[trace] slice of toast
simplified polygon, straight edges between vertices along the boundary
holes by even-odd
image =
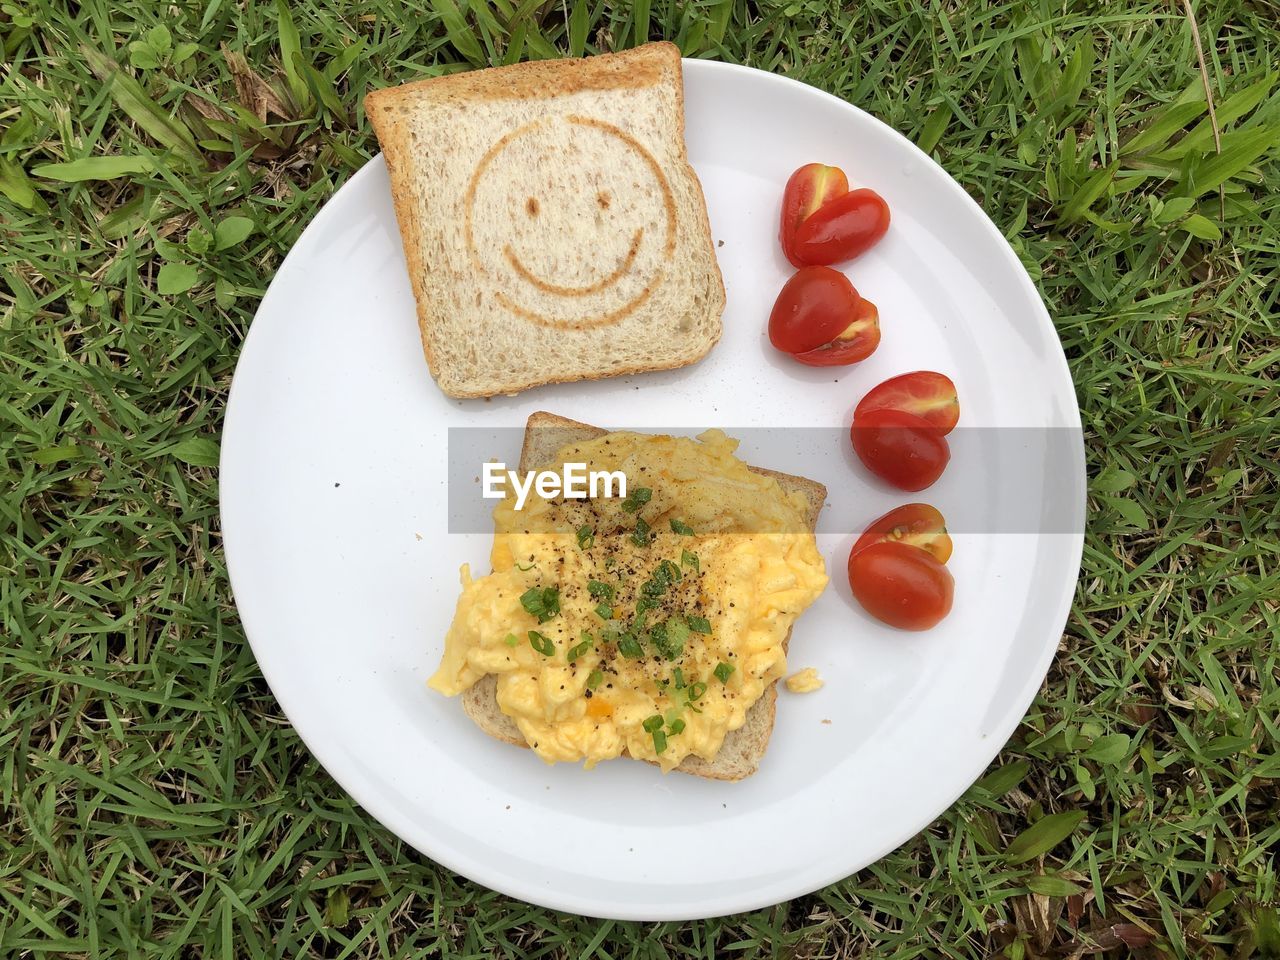
[[[681,59],[674,44],[654,43],[624,52],[581,59],[533,62],[444,76],[371,92],[364,102],[385,156],[428,365],[443,392],[456,398],[511,394],[534,386],[678,367],[700,360],[719,339],[725,297],[700,184],[686,157]]]
[[[767,748],[774,724],[777,694],[775,681],[748,711],[744,725],[728,734],[714,760],[708,761],[696,756],[686,757],[675,770],[710,779],[736,781],[755,773]],[[544,412],[534,412],[527,422],[519,469],[524,472],[549,465],[563,445],[598,438],[609,431]],[[485,733],[513,745],[528,747],[514,720],[502,713],[496,698],[496,676],[487,675],[461,695],[464,710]],[[807,521],[812,530],[828,494],[824,485],[812,480],[751,466],[752,472],[774,478],[785,491],[799,490],[807,499]],[[784,641],[784,651],[789,644],[789,632]]]

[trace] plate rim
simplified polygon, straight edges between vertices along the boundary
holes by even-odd
[[[294,258],[307,253],[312,228],[335,210],[342,195],[375,174],[384,161],[378,152],[322,203],[281,262],[258,305],[241,347],[225,407],[219,463],[219,523],[230,591],[247,640],[264,679],[297,736],[338,786],[381,826],[436,863],[484,887],[531,904],[594,918],[637,921],[682,921],[711,918],[763,908],[809,894],[855,874],[909,841],[953,806],[997,756],[1026,715],[1057,654],[1078,586],[1084,543],[1083,525],[1087,506],[1087,466],[1078,398],[1061,339],[1040,293],[1006,238],[976,200],[938,163],[898,130],[847,100],[796,79],[753,67],[716,60],[683,58],[683,69],[698,74],[725,74],[778,85],[793,95],[825,99],[879,126],[913,156],[941,174],[946,188],[961,196],[978,223],[996,240],[1010,273],[1035,305],[1036,323],[1047,325],[1060,347],[1047,362],[1070,392],[1077,436],[1071,447],[1071,474],[1074,490],[1072,533],[1052,535],[1071,538],[1063,559],[1074,557],[1075,578],[1062,582],[1049,622],[1060,624],[1055,642],[1046,642],[1025,686],[991,726],[987,738],[993,747],[960,788],[926,820],[881,846],[866,863],[819,876],[800,874],[774,885],[766,896],[709,897],[697,910],[673,903],[641,903],[630,907],[607,899],[594,900],[525,881],[484,861],[466,856],[393,808],[382,805],[379,793],[362,779],[351,776],[335,754],[294,720],[297,703],[288,687],[264,662],[250,622],[254,617],[240,602],[233,556],[240,554],[240,537],[228,534],[227,500],[220,481],[235,453],[227,438],[238,421],[237,375],[253,343],[258,318],[271,301],[276,281]]]

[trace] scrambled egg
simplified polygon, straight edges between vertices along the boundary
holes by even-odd
[[[619,433],[568,446],[558,452],[557,462],[585,462],[589,470],[620,470],[627,475],[627,498],[573,500],[532,496],[518,513],[511,495],[496,506],[492,574],[474,580],[464,565],[461,594],[440,666],[428,685],[446,696],[458,695],[487,674],[495,674],[498,706],[515,721],[530,747],[547,762],[584,760],[587,766],[625,754],[672,769],[690,754],[713,760],[727,733],[741,726],[750,707],[786,672],[784,641],[795,619],[820,595],[828,579],[806,517],[804,496],[783,491],[774,479],[753,473],[733,455],[738,443],[716,429],[691,439]]]
[[[789,692],[802,694],[816,691],[822,688],[825,684],[814,667],[806,667],[786,679],[785,684]]]

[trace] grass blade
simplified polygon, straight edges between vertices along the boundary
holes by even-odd
[[[295,106],[304,109],[310,106],[312,101],[308,84],[296,65],[295,58],[301,55],[301,43],[300,36],[286,0],[276,0],[280,55],[283,70],[289,90],[295,101]]]
[[[651,5],[650,0],[637,0],[633,7],[632,20],[634,43],[638,45],[648,42]]]
[[[1072,834],[1085,818],[1085,812],[1081,810],[1071,810],[1045,816],[1017,836],[1009,845],[1005,852],[1005,858],[1011,863],[1022,863],[1047,853]]]
[[[1250,113],[1268,97],[1275,84],[1276,75],[1272,74],[1265,77],[1260,81],[1230,96],[1215,108],[1219,126],[1223,128]],[[1174,161],[1191,151],[1207,151],[1213,147],[1213,132],[1211,123],[1207,117],[1185,136],[1160,155]]]
[[[17,206],[32,212],[45,212],[47,205],[37,192],[35,186],[20,165],[10,160],[0,158],[0,192]]]
[[[182,121],[164,112],[133,77],[123,71],[116,62],[99,51],[86,45],[81,50],[94,74],[108,86],[112,98],[129,117],[158,142],[194,166],[203,165],[203,158],[189,130]]]
[[[353,42],[340,54],[332,59],[322,73],[334,84],[359,58],[364,51],[367,45],[365,38],[360,37]]]
[[[1214,191],[1229,180],[1243,172],[1258,161],[1280,143],[1280,124],[1269,124],[1223,134],[1221,152],[1208,157],[1200,164],[1192,182],[1183,184],[1184,189],[1189,191],[1189,195],[1199,197]]]
[[[346,106],[338,96],[331,82],[318,70],[304,60],[301,53],[295,55],[294,60],[295,66],[305,78],[312,93],[334,117],[346,122],[347,118]]]
[[[1030,764],[1025,761],[1015,761],[999,768],[986,775],[977,782],[974,786],[989,793],[995,797],[1001,797],[1020,784],[1030,770]]]
[[[122,156],[89,157],[67,162],[44,164],[33,168],[32,173],[36,176],[68,183],[110,180],[138,173],[150,172],[155,169],[153,158],[145,156]]]
[[[1064,222],[1079,222],[1094,203],[1103,196],[1111,185],[1118,169],[1118,165],[1114,163],[1094,172],[1076,192],[1069,199],[1063,211],[1062,218]]]
[[[917,146],[926,153],[931,153],[945,132],[953,117],[953,113],[950,104],[943,102],[934,108],[925,122],[917,141]]]
[[[576,57],[583,57],[589,28],[589,14],[588,5],[584,0],[580,0],[574,4],[569,20],[569,56]]]
[[[1069,880],[1055,875],[1041,874],[1029,878],[1027,882],[1028,889],[1035,893],[1045,896],[1056,897],[1066,897],[1081,893],[1083,888]]]
[[[709,36],[712,43],[717,46],[723,44],[728,26],[732,21],[734,9],[734,0],[720,0],[713,8]]]
[[[1202,99],[1194,102],[1172,104],[1146,115],[1151,120],[1144,129],[1120,147],[1120,156],[1130,156],[1146,152],[1157,152],[1168,144],[1171,138],[1188,124],[1207,111],[1207,102]]]
[[[484,54],[480,44],[453,0],[432,0],[431,4],[444,26],[450,43],[462,56],[476,66],[486,66]]]

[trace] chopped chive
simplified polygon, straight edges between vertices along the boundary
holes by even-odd
[[[582,525],[576,532],[578,545],[580,549],[589,549],[593,546],[595,538],[594,532],[589,525]]]
[[[599,686],[603,679],[603,675],[602,671],[598,669],[593,669],[589,675],[586,682],[587,689],[592,690]]]
[[[631,542],[640,547],[648,547],[652,541],[653,537],[649,524],[641,517],[637,517],[635,528],[630,537]]]
[[[651,733],[659,730],[663,727],[664,721],[663,716],[655,714],[649,717],[644,720],[642,726],[645,731]]]
[[[667,744],[666,735],[660,730],[652,731],[655,752],[659,754],[665,751]]]
[[[636,513],[647,503],[652,499],[652,489],[645,487],[639,487],[632,490],[630,494],[626,497],[621,506],[624,511],[628,513]]]
[[[592,579],[588,581],[588,592],[593,597],[607,600],[611,600],[614,595],[614,588],[610,585],[606,583]]]
[[[636,616],[633,620],[628,632],[638,636],[645,631],[648,617],[648,609],[642,610],[638,607]]]
[[[573,663],[580,657],[586,654],[594,645],[594,640],[589,632],[583,631],[581,637],[581,642],[573,646],[567,653],[567,662]]]
[[[539,623],[544,623],[560,613],[560,601],[558,588],[552,587],[532,587],[521,595],[520,602],[523,608],[532,615],[537,617]]]
[[[655,569],[650,579],[643,584],[641,591],[645,597],[654,597],[661,596],[673,582],[680,580],[682,576],[678,567],[669,560],[663,560]]]
[[[613,610],[611,606],[605,603],[600,603],[595,608],[595,612],[601,619],[610,620],[613,615]]]
[[[691,615],[686,618],[689,629],[694,632],[708,635],[712,633],[711,627],[708,620],[702,616]]]
[[[628,634],[621,637],[618,641],[618,650],[621,655],[628,659],[638,659],[643,656],[643,648],[637,639],[633,636]]]
[[[685,720],[677,718],[670,723],[669,728],[670,735],[678,735],[684,731],[685,727]]]
[[[683,689],[686,685],[681,667],[676,667],[673,672],[674,681],[676,689]]]
[[[528,636],[531,644],[536,651],[548,657],[553,656],[555,652],[555,647],[553,642],[544,635],[536,631],[530,630]]]
[[[513,633],[509,633],[504,639],[504,643],[509,647],[513,648],[517,646],[519,642],[517,636]]]
[[[673,619],[666,622],[664,632],[663,642],[659,647],[660,652],[669,660],[673,660],[680,656],[690,632],[689,628],[680,620]]]
[[[700,565],[698,555],[691,552],[686,549],[682,549],[681,566],[691,566],[695,571],[700,573]]]
[[[714,675],[723,683],[727,683],[729,677],[734,671],[734,666],[726,662],[720,662],[714,670]]]
[[[526,566],[523,566],[519,564],[515,564],[517,569],[522,572],[526,572],[536,568],[536,564],[531,563]]]
[[[649,636],[651,641],[659,652],[663,652],[667,641],[666,630],[666,622],[659,622],[649,629]]]
[[[673,532],[683,536],[690,536],[694,535],[694,531],[689,525],[678,519],[672,519],[670,522],[670,527]]]
[[[707,691],[707,683],[699,681],[689,686],[687,695],[690,702],[695,702],[701,698]]]

